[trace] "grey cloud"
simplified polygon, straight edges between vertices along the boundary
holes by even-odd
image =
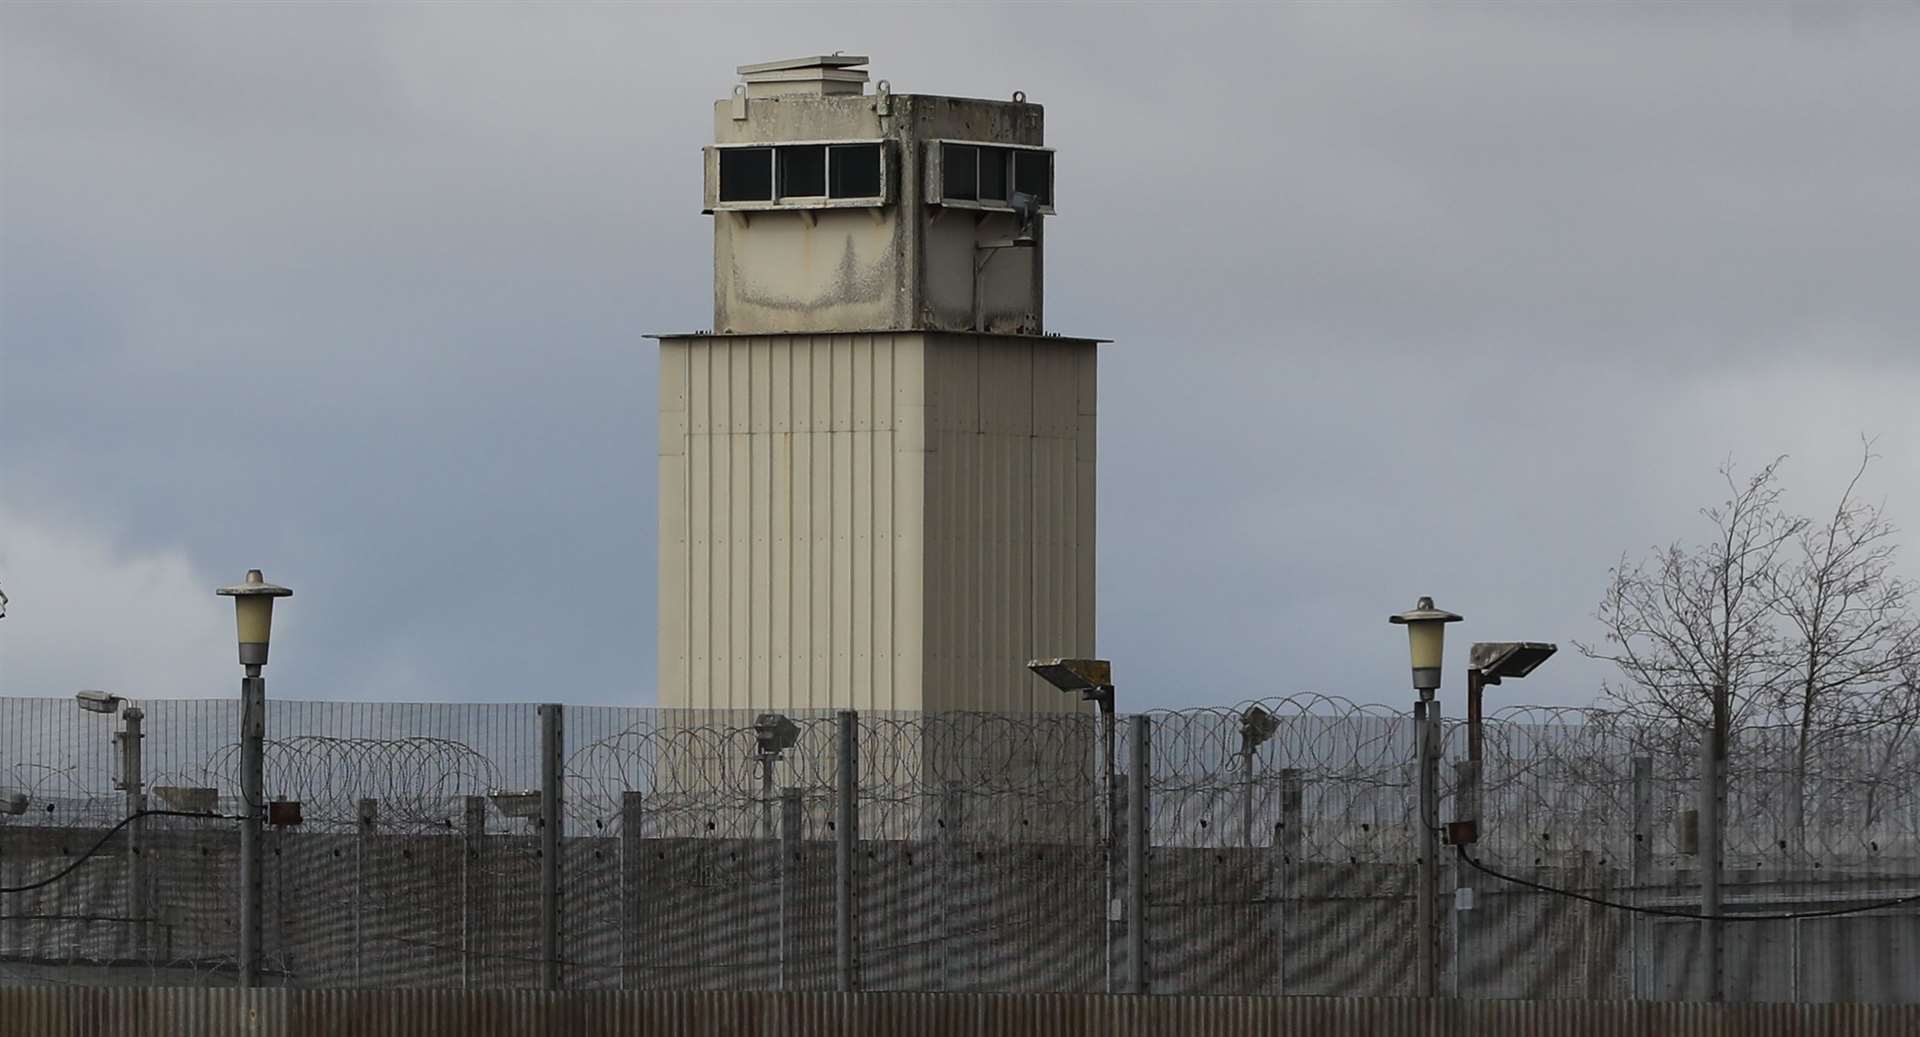
[[[1402,696],[1399,645],[1383,617],[1426,592],[1473,619],[1465,636],[1582,637],[1607,565],[1622,552],[1690,534],[1720,459],[1797,455],[1788,477],[1813,495],[1862,430],[1882,435],[1882,485],[1897,516],[1920,514],[1916,261],[1920,208],[1915,14],[1883,7],[1835,17],[1721,9],[1146,8],[266,8],[7,8],[0,37],[1,491],[11,513],[113,527],[128,545],[223,575],[256,563],[298,588],[276,656],[277,694],[639,702],[652,699],[654,358],[644,333],[708,324],[710,230],[698,210],[698,150],[734,64],[817,48],[866,52],[897,91],[1030,96],[1047,105],[1050,138],[1061,150],[1062,214],[1049,224],[1049,325],[1119,339],[1102,357],[1101,630],[1135,704],[1175,705],[1316,687],[1365,699]],[[1525,687],[1527,696],[1584,701],[1602,674],[1564,658]],[[427,599],[398,605],[380,591],[398,577],[423,581]],[[86,684],[86,660],[33,678]],[[33,608],[34,590],[6,583],[16,613]]]

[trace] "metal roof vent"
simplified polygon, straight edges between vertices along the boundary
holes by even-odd
[[[868,57],[835,53],[831,55],[816,55],[738,66],[737,71],[745,80],[748,98],[758,98],[795,95],[821,96],[825,95],[862,94],[869,74],[863,67],[869,63]]]

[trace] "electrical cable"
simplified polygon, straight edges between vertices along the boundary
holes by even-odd
[[[64,878],[99,852],[114,835],[133,821],[142,817],[155,816],[226,820],[246,820],[241,816],[166,810],[144,810],[130,814],[112,827],[91,847],[65,868],[53,875],[28,885],[13,887],[0,887],[0,895],[29,892],[52,884]]]
[[[1799,919],[1841,916],[1901,906],[1920,901],[1920,893],[1881,901],[1824,910],[1802,912],[1713,914],[1641,905],[1624,904],[1566,889],[1553,887],[1504,874],[1487,867],[1466,854],[1464,847],[1456,845],[1455,849],[1459,859],[1484,874],[1509,883],[1549,894],[1558,895],[1608,908],[1643,914],[1698,920],[1741,922],[1789,921]]]

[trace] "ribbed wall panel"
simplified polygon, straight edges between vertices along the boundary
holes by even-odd
[[[661,343],[660,436],[659,682],[661,706],[701,708],[822,708],[1028,711],[1084,708],[1038,683],[1022,666],[1034,657],[1093,654],[1095,345],[1082,340],[903,333],[675,338]]]
[[[922,419],[920,335],[815,335],[674,339],[661,344],[659,660],[660,702],[667,707],[761,709],[853,708],[887,710],[920,708],[918,624],[902,621],[898,603],[918,600],[921,584],[918,523],[924,436],[897,433]]]
[[[1077,340],[930,335],[927,348],[928,434],[933,445],[927,457],[926,708],[943,710],[1052,711],[1086,708],[1078,700],[1061,695],[1030,676],[1022,664],[1033,657],[1094,655],[1094,531],[1095,345]]]
[[[1851,1005],[1804,1006],[1562,1001],[1550,1002],[1221,997],[1132,997],[1044,994],[857,994],[670,991],[634,992],[439,991],[425,990],[345,991],[42,987],[0,989],[0,1033],[53,1037],[289,1037],[373,1033],[395,1037],[505,1037],[535,1033],[603,1037],[658,1033],[687,1037],[826,1037],[913,1034],[923,1037],[1276,1037],[1308,1033],[1320,1037],[1425,1037],[1436,1034],[1512,1037],[1878,1037],[1920,1032],[1920,1007]]]

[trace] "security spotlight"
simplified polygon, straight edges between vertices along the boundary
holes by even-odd
[[[1103,709],[1112,710],[1114,689],[1110,661],[1093,659],[1057,659],[1031,660],[1027,665],[1030,670],[1064,692],[1077,693],[1085,700],[1100,703]]]
[[[769,756],[778,754],[796,743],[800,730],[794,722],[786,716],[775,713],[764,713],[759,715],[754,723],[753,727],[760,754]]]
[[[1243,744],[1243,752],[1250,754],[1260,745],[1269,740],[1276,731],[1279,725],[1277,718],[1261,706],[1253,705],[1242,714],[1240,727]]]
[[[1481,672],[1481,679],[1484,684],[1498,685],[1503,677],[1521,678],[1526,676],[1557,651],[1557,644],[1534,642],[1482,642],[1473,644],[1470,651],[1470,665]]]
[[[74,695],[79,707],[87,711],[104,714],[111,714],[117,712],[122,702],[120,697],[109,692],[96,690],[81,690]]]

